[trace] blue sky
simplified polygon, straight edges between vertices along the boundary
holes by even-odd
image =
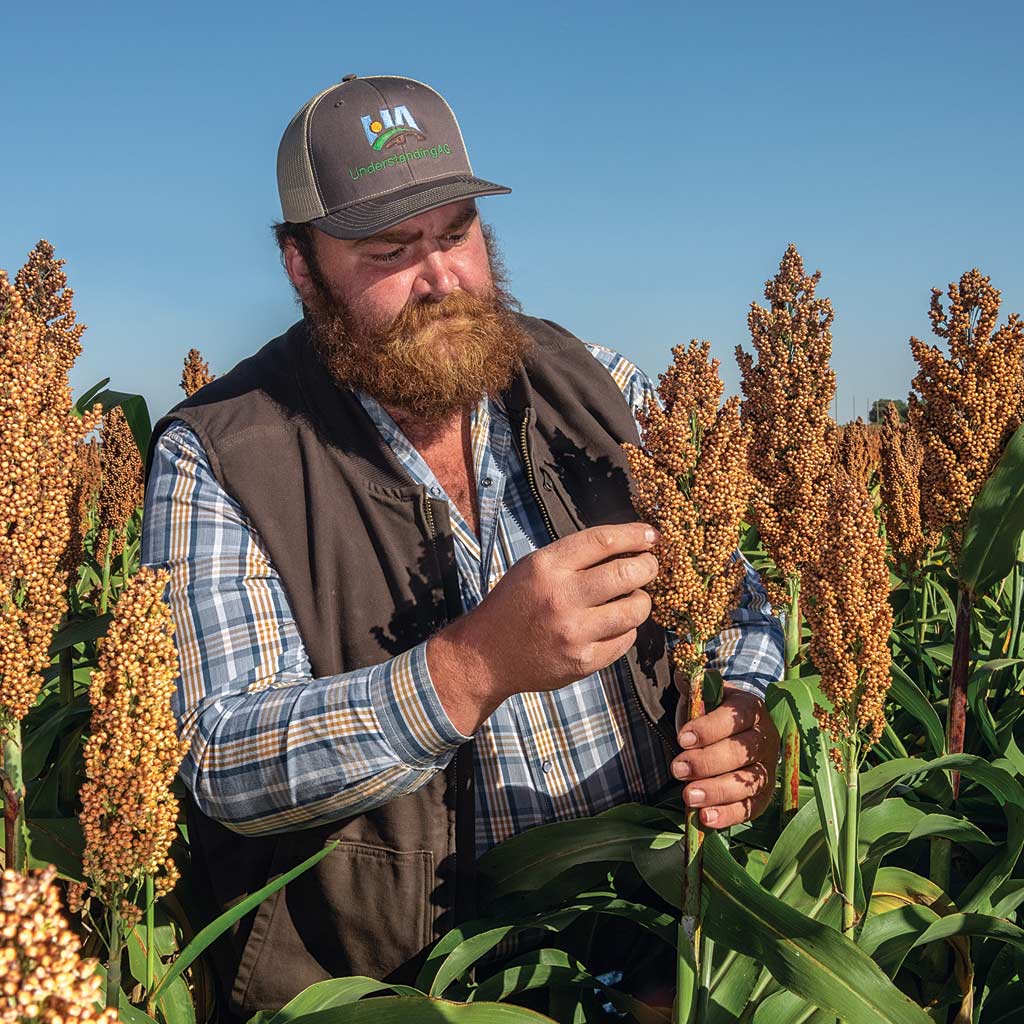
[[[1021,199],[1024,6],[1018,3],[648,4],[274,4],[17,4],[4,15],[3,139],[0,167],[0,264],[13,274],[37,239],[47,237],[66,260],[80,320],[89,326],[71,379],[77,393],[105,375],[117,389],[145,394],[154,420],[184,396],[177,385],[185,352],[197,346],[219,375],[298,318],[268,226],[280,215],[274,168],[283,127],[306,99],[347,74],[408,74],[441,90],[459,116],[476,174],[511,186],[513,194],[480,200],[481,211],[499,233],[515,292],[527,312],[559,321],[581,337],[616,347],[654,376],[668,364],[673,343],[708,338],[730,393],[739,387],[733,348],[749,342],[745,315],[792,240],[836,306],[833,364],[839,377],[839,419],[865,414],[871,397],[905,395],[914,372],[907,337],[929,335],[928,292],[978,265],[1003,292],[1003,312],[1024,311],[1024,204]]]

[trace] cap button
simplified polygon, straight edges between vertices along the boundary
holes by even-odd
[[[355,74],[347,74],[342,78],[342,82],[347,82],[356,79],[358,76]]]

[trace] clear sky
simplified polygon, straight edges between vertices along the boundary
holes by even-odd
[[[39,237],[48,238],[64,258],[86,335],[72,378],[76,394],[105,375],[117,389],[145,394],[154,420],[184,396],[178,386],[184,354],[195,345],[219,375],[298,318],[268,225],[280,216],[275,177],[276,148],[286,124],[305,100],[348,73],[407,75],[429,83],[446,97],[459,117],[475,172],[514,190],[479,202],[501,241],[515,292],[527,312],[559,321],[579,336],[617,348],[655,377],[679,340],[710,338],[729,392],[739,390],[734,345],[749,343],[745,315],[792,240],[836,307],[833,364],[839,376],[839,419],[865,414],[874,396],[905,396],[914,370],[907,337],[929,335],[928,292],[978,265],[1003,292],[1003,314],[1024,309],[1023,6],[1016,3],[604,3],[275,3],[58,3],[9,5],[2,19],[0,187],[0,264],[13,274]]]

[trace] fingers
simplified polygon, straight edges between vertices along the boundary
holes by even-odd
[[[684,800],[688,807],[700,809],[700,820],[702,824],[716,829],[729,827],[751,819],[763,812],[770,802],[774,791],[774,774],[759,763],[741,770],[686,786],[683,791]]]
[[[680,746],[685,749],[703,747],[753,728],[760,728],[766,719],[771,722],[764,709],[763,701],[755,694],[739,690],[729,690],[719,706],[707,714],[685,723],[679,731],[678,739]]]
[[[586,632],[596,640],[611,639],[639,626],[649,617],[652,605],[649,595],[644,590],[636,590],[626,596],[588,610],[584,617]]]
[[[649,551],[660,537],[656,529],[643,522],[634,522],[623,524],[610,524],[588,528],[560,539],[547,547],[552,556],[556,556],[560,567],[573,570],[582,570],[599,564],[614,556]],[[652,534],[652,539],[646,538],[649,530]]]
[[[705,747],[685,750],[672,761],[671,770],[674,777],[681,780],[690,780],[710,778],[745,767],[756,762],[775,763],[777,750],[773,752],[763,733],[753,729],[749,729],[735,736],[731,736]]]
[[[658,573],[658,561],[652,553],[642,553],[637,555],[615,558],[603,564],[577,572],[575,576],[576,591],[582,603],[590,607],[596,607],[650,583]]]

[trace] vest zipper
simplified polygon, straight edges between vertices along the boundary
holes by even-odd
[[[529,484],[535,500],[552,540],[558,539],[538,490],[529,454],[527,441],[528,421],[528,410],[524,410],[520,423],[520,448]],[[675,755],[675,746],[650,715],[641,701],[634,674],[628,660],[624,654],[620,659],[624,664],[629,678],[633,697],[645,721],[666,747],[670,754]]]
[[[530,487],[547,529],[551,540],[556,540],[557,536],[539,492],[530,459],[527,442],[528,419],[529,411],[524,409],[520,424],[520,448]]]

